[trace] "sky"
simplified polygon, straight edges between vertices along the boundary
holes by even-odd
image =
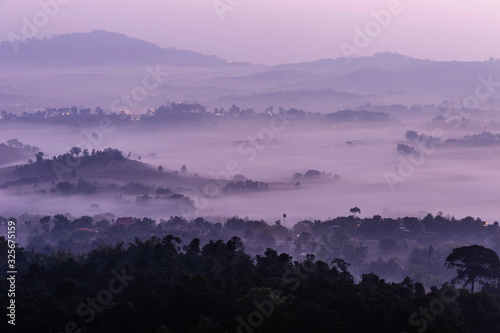
[[[121,33],[157,44],[163,47],[193,50],[205,54],[212,54],[228,60],[270,65],[341,57],[346,55],[369,56],[378,52],[395,52],[419,58],[438,60],[486,60],[491,57],[500,58],[500,22],[497,17],[500,12],[500,0],[490,0],[321,0],[21,0],[0,0],[0,41],[21,37],[31,37],[42,38],[64,33],[85,32],[100,29]]]

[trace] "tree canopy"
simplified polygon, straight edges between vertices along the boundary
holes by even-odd
[[[445,266],[449,269],[457,268],[457,276],[452,280],[458,282],[465,281],[464,288],[471,283],[471,292],[474,293],[474,286],[476,281],[482,284],[487,280],[497,279],[500,275],[500,261],[498,255],[492,250],[479,245],[472,245],[453,249],[453,251],[446,259]]]

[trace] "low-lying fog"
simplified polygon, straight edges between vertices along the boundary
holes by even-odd
[[[126,155],[131,151],[132,157],[155,166],[162,165],[166,171],[180,171],[182,165],[187,166],[187,173],[211,178],[226,172],[228,166],[249,179],[270,183],[270,190],[240,193],[222,194],[220,198],[212,199],[189,216],[238,216],[265,220],[271,223],[282,218],[283,213],[287,214],[286,225],[291,226],[302,219],[324,219],[349,214],[349,209],[355,206],[361,207],[361,216],[422,216],[428,213],[436,214],[440,211],[458,218],[467,216],[480,217],[489,222],[499,220],[498,212],[500,193],[500,145],[484,147],[463,146],[441,147],[416,159],[396,153],[397,144],[404,141],[406,131],[411,129],[428,135],[432,133],[421,125],[398,122],[339,126],[334,124],[307,122],[292,119],[285,125],[280,121],[271,124],[269,120],[208,123],[191,127],[179,126],[144,125],[139,122],[117,127],[111,132],[95,139],[90,148],[101,149],[109,147],[120,149]],[[109,212],[115,215],[147,216],[159,219],[180,213],[172,203],[136,203],[133,197],[118,199],[95,196],[16,195],[15,189],[0,190],[2,211],[0,215],[16,216],[26,212],[44,214],[69,213],[75,216]],[[42,127],[18,124],[13,128],[1,128],[0,143],[15,138],[24,143],[38,146],[47,158],[64,153],[72,146],[89,147],[85,131],[94,130],[63,126]],[[294,173],[304,173],[313,168],[327,175],[314,180],[293,180]],[[461,138],[467,134],[477,134],[481,131],[444,129],[448,138]],[[89,208],[92,203],[100,205],[98,210]]]

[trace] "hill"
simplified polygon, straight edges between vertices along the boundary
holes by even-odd
[[[18,148],[12,147],[2,143],[1,145],[0,143],[0,165],[16,162],[24,160],[29,156],[32,155]]]
[[[20,42],[4,42],[0,44],[0,65],[5,66],[29,67],[92,66],[123,65],[149,65],[153,64],[174,65],[212,65],[225,63],[225,61],[213,56],[208,56],[192,51],[172,49],[164,49],[157,45],[138,39],[129,37],[123,34],[99,30],[95,30],[89,33],[76,33],[59,35],[41,40],[37,39],[31,39]]]
[[[352,58],[321,59],[316,61],[296,63],[294,64],[284,64],[273,67],[278,70],[299,70],[320,73],[348,73],[357,71],[363,69],[374,69],[397,70],[423,67],[433,62],[430,60],[426,60],[418,59],[395,53],[386,52],[382,53],[377,53],[372,56],[367,56]]]
[[[133,181],[161,185],[195,187],[205,184],[208,180],[198,177],[186,177],[175,173],[158,171],[156,167],[142,162],[126,158],[117,150],[110,148],[84,156],[68,153],[49,159],[43,159],[41,155],[37,154],[37,161],[22,165],[0,168],[0,177],[4,186],[30,184],[35,180],[40,183],[65,180],[73,180],[81,178],[102,183],[110,183],[115,182],[124,184]]]

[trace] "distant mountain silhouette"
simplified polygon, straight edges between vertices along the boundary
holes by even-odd
[[[473,93],[475,88],[479,83],[479,77],[487,78],[491,75],[496,83],[500,75],[500,60],[464,62],[454,61],[435,61],[424,59],[418,59],[394,53],[378,53],[369,57],[326,59],[309,62],[279,65],[271,68],[276,71],[287,71],[292,72],[303,71],[321,74],[329,73],[334,76],[322,82],[328,86],[338,90],[372,93],[387,90],[398,90],[402,89],[412,91],[419,90],[468,92]]]
[[[153,65],[157,64],[170,65],[210,65],[226,63],[225,61],[214,56],[208,56],[191,51],[161,48],[157,45],[122,34],[100,30],[96,30],[89,33],[77,33],[58,35],[51,38],[26,40],[22,43],[3,42],[0,46],[0,65],[27,67],[81,66],[116,65]]]
[[[363,69],[377,69],[396,70],[422,67],[431,63],[433,61],[413,58],[408,56],[402,55],[395,53],[386,52],[384,53],[377,53],[372,56],[356,57],[350,58],[322,59],[314,61],[291,64],[286,64],[275,66],[276,69],[285,70],[299,70],[316,72],[320,73],[329,72],[343,73],[354,72]]]
[[[334,59],[322,59],[317,61],[278,65],[273,67],[275,70],[297,70],[321,73],[332,73],[345,74],[367,69],[373,70],[402,71],[413,71],[417,72],[423,69],[427,71],[433,72],[434,75],[438,75],[441,70],[447,72],[451,70],[479,73],[484,70],[497,70],[500,66],[500,61],[476,61],[470,62],[448,61],[434,61],[426,59],[419,59],[395,53],[386,52],[384,53],[377,53],[372,56],[358,57],[348,59],[343,57]]]
[[[494,82],[498,82],[500,75],[500,61],[486,61],[484,62],[431,62],[414,67],[412,66],[395,70],[383,69],[362,69],[331,79],[330,84],[337,89],[360,89],[363,91],[376,89],[390,89],[395,90],[402,89],[411,90],[422,89],[434,91],[458,91],[474,93],[476,86],[480,84],[479,77],[486,79],[491,75]]]
[[[185,50],[166,49],[154,44],[118,33],[97,30],[89,33],[64,34],[41,40],[31,39],[14,45],[9,42],[0,43],[0,69],[12,69],[20,74],[10,85],[10,90],[5,86],[0,87],[4,105],[28,103],[42,103],[47,106],[47,99],[56,98],[61,101],[67,98],[66,103],[75,103],[75,99],[101,98],[105,101],[112,97],[105,96],[105,89],[95,90],[96,86],[128,89],[119,85],[123,83],[113,74],[103,73],[98,76],[91,73],[79,73],[77,83],[71,73],[60,75],[47,75],[42,82],[25,75],[25,70],[32,68],[56,69],[83,67],[107,67],[116,66],[122,68],[137,66],[210,66],[231,65],[231,71],[219,71],[217,67],[203,80],[192,78],[183,83],[169,82],[161,89],[172,98],[199,101],[217,99],[224,101],[231,99],[248,103],[248,107],[260,102],[263,106],[270,103],[306,108],[321,101],[325,103],[345,103],[337,105],[352,105],[352,101],[360,98],[366,104],[365,95],[378,94],[405,94],[415,96],[420,93],[439,95],[444,93],[457,94],[459,98],[475,93],[476,87],[488,81],[482,91],[490,92],[497,87],[500,77],[500,60],[466,62],[419,59],[394,53],[380,53],[367,57],[325,59],[309,62],[271,66],[261,66],[239,63],[231,63],[216,57]],[[28,95],[22,85],[31,87],[32,95]],[[498,91],[489,97],[497,99]],[[48,89],[49,85],[59,89]],[[18,46],[18,53],[13,46]]]

